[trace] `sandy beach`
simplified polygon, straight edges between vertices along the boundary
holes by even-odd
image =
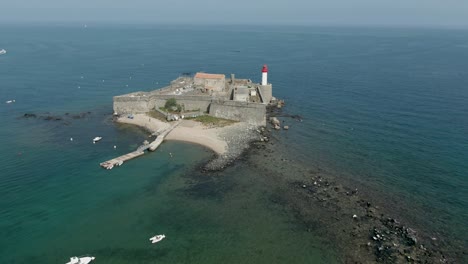
[[[212,150],[219,155],[225,154],[228,150],[228,143],[225,136],[226,130],[230,130],[245,125],[242,123],[237,123],[223,127],[209,128],[203,125],[202,123],[190,120],[182,120],[180,124],[166,136],[165,140],[172,140],[183,141],[202,145]],[[160,132],[170,127],[171,124],[148,116],[145,114],[135,114],[133,120],[125,116],[118,118],[117,122],[136,125],[145,128],[152,133]]]

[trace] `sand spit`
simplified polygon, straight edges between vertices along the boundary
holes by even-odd
[[[220,155],[225,154],[228,148],[226,141],[221,138],[220,133],[226,129],[231,129],[226,127],[220,128],[208,128],[204,126],[200,123],[195,121],[189,120],[183,120],[179,126],[177,127],[166,136],[166,140],[175,140],[188,142],[202,145],[212,150],[216,153]]]
[[[234,123],[234,124],[222,127],[208,127],[199,122],[191,120],[182,120],[182,122],[166,136],[165,140],[171,140],[182,141],[201,145],[210,149],[216,154],[214,158],[204,166],[204,170],[218,170],[224,168],[242,154],[250,145],[251,141],[260,139],[259,130],[255,127],[243,122]],[[132,124],[146,129],[151,133],[156,135],[162,131],[170,127],[170,123],[162,121],[144,114],[134,114],[132,119],[127,116],[120,116],[116,121],[120,123]]]

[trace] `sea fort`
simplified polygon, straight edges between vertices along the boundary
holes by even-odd
[[[233,73],[228,80],[224,74],[215,74],[198,72],[194,76],[184,75],[171,82],[169,86],[149,92],[136,92],[123,95],[115,96],[113,100],[113,105],[114,113],[120,115],[140,113],[146,113],[152,110],[158,111],[165,106],[166,101],[173,98],[177,100],[181,107],[181,112],[198,112],[206,113],[211,116],[244,122],[254,125],[266,125],[266,106],[275,99],[272,95],[272,85],[267,82],[268,68],[265,64],[262,69],[262,79],[261,83],[254,83],[249,79],[236,79]]]
[[[133,152],[101,163],[101,166],[108,169],[113,167],[133,158],[143,155],[145,150],[154,151],[162,142],[166,136],[171,139],[187,141],[207,146],[223,157],[232,157],[239,154],[239,150],[233,151],[234,145],[243,145],[250,140],[260,138],[248,134],[253,131],[258,131],[258,128],[266,125],[266,115],[268,105],[278,102],[272,93],[272,84],[268,83],[268,66],[264,64],[261,73],[261,83],[255,83],[248,79],[237,79],[233,73],[228,79],[224,74],[217,74],[198,72],[194,75],[184,74],[174,80],[167,87],[148,92],[136,92],[128,94],[115,96],[113,100],[114,115],[119,116],[118,122],[134,124],[149,129],[157,138],[152,143],[148,142]],[[201,128],[189,120],[183,120],[189,117],[195,117],[205,115],[217,118],[235,121],[236,124],[221,128]],[[153,111],[159,112],[168,121],[177,121],[175,122],[165,122],[149,117],[148,113]],[[235,140],[229,131],[236,131],[237,136]],[[168,107],[170,101],[174,102],[174,106]]]

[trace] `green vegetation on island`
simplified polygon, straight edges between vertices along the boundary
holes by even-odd
[[[215,127],[222,127],[230,125],[239,122],[237,121],[227,119],[219,118],[207,115],[200,115],[202,116],[192,117],[185,118],[187,119],[197,121],[201,123],[206,126]]]

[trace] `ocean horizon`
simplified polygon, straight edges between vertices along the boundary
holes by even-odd
[[[357,192],[388,215],[408,225],[420,234],[431,238],[457,260],[466,259],[468,207],[468,140],[468,29],[415,28],[227,26],[205,27],[186,25],[108,25],[104,24],[72,25],[8,25],[0,25],[0,48],[8,51],[0,57],[0,142],[0,263],[66,263],[71,256],[89,254],[96,256],[96,263],[235,263],[344,263],[354,245],[344,245],[350,234],[337,235],[331,230],[343,228],[340,223],[323,223],[324,218],[333,222],[329,209],[314,203],[303,204],[294,191],[294,184],[309,180],[305,175],[318,174]],[[288,131],[271,131],[272,144],[264,150],[254,148],[225,170],[205,174],[200,168],[214,156],[212,152],[198,145],[167,141],[155,152],[128,162],[110,171],[100,168],[98,163],[135,149],[149,135],[138,127],[112,123],[112,97],[136,91],[149,91],[166,86],[181,74],[201,72],[232,74],[258,83],[262,64],[268,64],[274,96],[287,102],[280,115],[280,120],[291,127]],[[147,240],[156,233],[166,233],[166,239],[154,246]],[[61,118],[57,120],[23,118],[26,113]],[[96,135],[104,139],[97,144],[91,144]],[[287,116],[300,115],[302,122]]]

